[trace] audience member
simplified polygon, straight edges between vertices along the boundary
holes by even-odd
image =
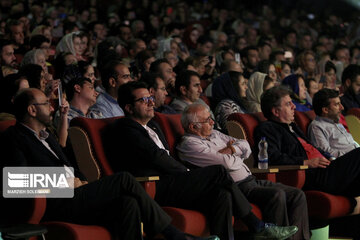
[[[14,54],[14,48],[12,42],[6,39],[0,39],[0,43],[1,57],[0,62],[2,73],[2,74],[4,77],[9,74],[17,73],[17,65],[16,58]]]
[[[206,215],[209,225],[210,233],[218,235],[222,239],[233,239],[232,216],[243,219],[251,231],[264,238],[285,238],[293,233],[295,227],[279,227],[272,225],[266,225],[250,212],[249,203],[222,166],[212,166],[205,168],[190,170],[170,156],[164,136],[158,126],[152,119],[154,115],[154,101],[143,82],[130,82],[119,87],[118,102],[121,108],[125,110],[126,117],[118,120],[106,128],[103,136],[105,149],[109,161],[115,171],[122,169],[128,171],[136,176],[141,175],[160,175],[161,180],[157,182],[155,200],[161,205],[199,210]],[[119,161],[119,151],[125,155],[131,155],[131,161]],[[117,136],[115,141],[113,135]]]
[[[312,106],[311,105],[306,99],[306,91],[307,91],[304,80],[303,76],[296,74],[292,74],[288,76],[282,81],[282,85],[287,86],[292,92],[291,96],[293,103],[296,107],[297,111],[299,111],[303,112],[311,110]]]
[[[114,117],[119,116],[124,116],[123,108],[122,110],[117,103],[118,95],[118,90],[120,86],[132,80],[129,69],[125,64],[121,62],[116,60],[112,60],[107,63],[101,70],[101,79],[102,85],[106,91],[100,93],[96,101],[96,104],[91,109],[101,112],[102,116],[106,118]]]
[[[77,224],[94,225],[100,225],[106,227],[111,233],[113,238],[136,239],[143,239],[142,232],[142,225],[147,235],[152,236],[161,233],[169,240],[183,239],[201,239],[183,233],[170,224],[171,219],[143,189],[129,173],[120,172],[93,182],[88,183],[81,173],[75,168],[74,185],[74,197],[65,199],[61,198],[48,198],[46,202],[47,206],[43,219],[50,221],[66,221]],[[36,89],[27,89],[18,94],[14,101],[14,107],[17,124],[9,128],[1,137],[1,151],[6,160],[2,162],[2,166],[32,166],[37,167],[41,166],[72,167],[62,149],[51,134],[43,130],[51,121],[51,113],[53,109],[49,103],[47,97],[40,91]],[[213,237],[207,239],[217,239]]]
[[[307,207],[305,195],[301,190],[278,183],[273,183],[269,181],[256,179],[244,162],[251,154],[250,146],[246,140],[240,140],[221,133],[213,128],[215,122],[212,119],[208,108],[200,104],[193,104],[186,107],[181,118],[182,125],[185,130],[185,134],[177,148],[180,159],[200,167],[204,167],[218,164],[223,165],[230,175],[235,183],[244,194],[250,202],[257,204],[262,211],[264,221],[275,223],[280,226],[296,225],[300,230],[290,239],[310,239],[307,211],[305,210]]]
[[[273,81],[270,77],[263,73],[258,72],[254,72],[251,76],[248,82],[248,87],[246,91],[246,106],[247,112],[252,113],[261,112],[261,101],[260,101],[262,93],[268,89],[273,87],[274,86],[274,82]]]
[[[322,150],[329,153],[336,158],[341,156],[359,147],[358,143],[354,141],[351,134],[347,132],[343,125],[339,122],[343,108],[342,104],[341,104],[338,91],[331,89],[324,88],[315,94],[313,101],[314,110],[317,116],[310,124],[308,128],[308,135],[313,145]]]
[[[358,65],[350,64],[349,66],[344,69],[341,80],[342,80],[342,86],[344,94],[341,98],[341,102],[344,108],[342,112],[345,116],[347,112],[347,111],[352,108],[359,108],[360,106],[360,68]]]
[[[215,113],[215,118],[218,123],[220,128],[223,132],[227,133],[226,123],[228,116],[234,113],[243,113],[247,112],[245,99],[246,97],[246,91],[248,88],[247,81],[240,72],[232,71],[225,73],[219,77],[217,82],[214,83],[213,88],[217,93],[221,100],[216,106]]]
[[[165,82],[166,88],[167,91],[170,96],[174,97],[175,95],[175,86],[176,74],[170,64],[165,58],[160,58],[162,59],[158,59],[152,63],[151,64],[149,71],[153,73],[159,74]]]
[[[349,214],[360,214],[360,192],[358,186],[360,175],[360,162],[358,161],[360,152],[360,148],[353,151],[340,157],[336,161],[331,161],[326,158],[331,156],[331,155],[316,148],[311,144],[304,134],[294,123],[294,116],[295,106],[292,102],[289,90],[281,86],[274,87],[263,93],[261,100],[261,106],[263,114],[269,120],[259,124],[254,133],[255,145],[257,145],[262,137],[266,137],[268,144],[268,157],[270,165],[306,165],[310,168],[305,172],[306,176],[303,190],[318,190],[337,195],[343,195],[349,198],[352,205],[352,209]]]
[[[177,78],[175,83],[176,97],[171,103],[170,105],[177,113],[181,113],[187,105],[197,102],[197,103],[206,104],[200,97],[202,90],[200,82],[200,78],[199,74],[193,71],[187,70],[181,73]]]
[[[172,108],[168,105],[165,104],[165,101],[168,94],[166,90],[165,83],[163,79],[159,75],[152,73],[147,73],[142,76],[143,77],[139,80],[147,84],[147,88],[149,92],[154,98],[154,110],[161,113],[168,114],[176,114],[177,112]]]
[[[101,112],[95,109],[90,108],[96,103],[96,99],[98,94],[95,89],[93,84],[90,79],[83,77],[75,78],[69,81],[69,82],[66,86],[66,97],[69,102],[70,106],[69,111],[67,117],[69,123],[73,118],[78,117],[83,117],[92,118],[96,119],[104,117]],[[54,122],[55,126],[59,126],[61,114],[58,110],[55,115]]]

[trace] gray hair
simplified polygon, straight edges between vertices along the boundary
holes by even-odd
[[[194,103],[187,106],[185,108],[182,113],[181,119],[181,123],[186,133],[189,129],[189,125],[192,123],[196,123],[196,124],[200,125],[201,124],[197,123],[199,120],[197,113],[194,109],[204,108],[210,112],[210,110],[208,106],[203,104],[198,103]],[[197,126],[199,127],[201,126]]]

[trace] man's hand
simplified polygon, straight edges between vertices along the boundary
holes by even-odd
[[[310,166],[308,167],[310,168],[325,168],[330,165],[330,161],[323,157],[319,158],[315,158],[307,160],[304,160],[304,165]]]
[[[226,154],[233,154],[235,151],[234,147],[231,145],[235,142],[234,140],[231,140],[227,143],[227,147],[224,148],[218,151],[219,153]]]
[[[69,178],[67,179],[69,184],[70,188],[77,188],[84,185],[88,184],[88,182],[86,181],[82,181],[78,178],[77,177],[73,178]]]

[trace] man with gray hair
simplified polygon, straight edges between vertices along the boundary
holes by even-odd
[[[244,160],[250,156],[251,152],[250,146],[246,140],[241,140],[231,137],[213,129],[214,123],[208,108],[201,104],[193,104],[186,107],[183,112],[181,120],[185,133],[180,144],[177,147],[180,159],[200,167],[204,167],[212,165],[223,165],[239,188],[240,188],[249,201],[258,205],[261,209],[263,213],[264,221],[274,223],[285,226],[293,225],[298,226],[299,230],[293,239],[310,239],[307,210],[307,205],[304,193],[299,189],[278,183],[274,183],[264,180],[256,180],[247,166],[245,165]]]

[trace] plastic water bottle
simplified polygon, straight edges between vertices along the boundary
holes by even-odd
[[[262,137],[261,140],[258,145],[259,150],[258,157],[258,169],[268,169],[268,154],[267,152],[268,144],[265,137]]]

